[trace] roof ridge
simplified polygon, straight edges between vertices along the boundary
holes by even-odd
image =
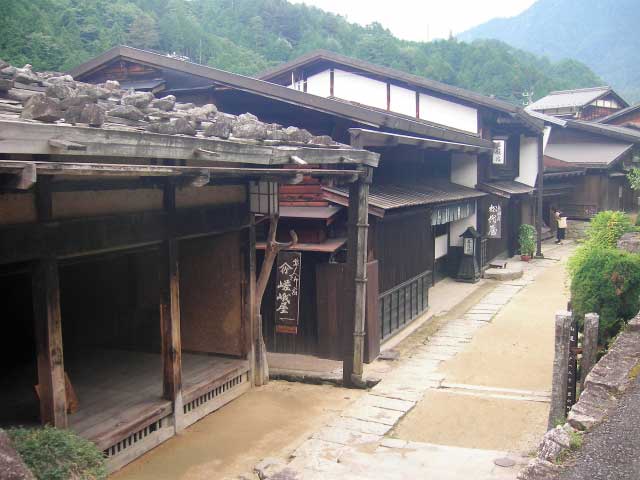
[[[550,92],[547,96],[561,94],[575,93],[593,91],[605,90],[606,91],[612,90],[612,87],[608,85],[604,85],[602,86],[588,87],[573,89],[562,90],[558,90]]]

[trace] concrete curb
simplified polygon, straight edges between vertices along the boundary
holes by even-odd
[[[617,405],[620,397],[627,389],[633,380],[633,375],[640,365],[640,313],[629,322],[627,327],[617,338],[609,350],[592,369],[585,381],[585,388],[576,404],[571,408],[565,424],[550,430],[545,434],[538,448],[537,455],[518,475],[519,480],[555,480],[563,468],[556,463],[572,449],[570,437],[589,432],[597,425],[602,422]]]

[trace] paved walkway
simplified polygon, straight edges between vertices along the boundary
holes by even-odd
[[[466,362],[471,368],[475,362],[483,362],[482,350],[507,352],[497,363],[507,367],[517,368],[518,354],[509,358],[508,351],[524,351],[533,348],[532,357],[537,358],[536,349],[552,342],[552,338],[531,342],[525,327],[538,310],[553,328],[553,311],[550,316],[546,310],[564,308],[562,295],[551,303],[547,299],[562,290],[562,284],[545,284],[534,294],[528,295],[528,289],[536,287],[534,280],[552,267],[561,272],[565,269],[557,259],[566,257],[572,246],[550,246],[544,249],[548,259],[535,261],[524,265],[525,272],[522,279],[499,284],[461,314],[453,309],[454,318],[450,318],[436,333],[426,338],[419,331],[407,340],[413,346],[376,387],[355,402],[327,425],[316,432],[296,450],[288,467],[289,478],[316,479],[389,479],[426,478],[443,480],[454,479],[515,479],[519,465],[526,463],[527,458],[511,455],[517,468],[503,468],[494,464],[495,459],[509,455],[506,449],[494,449],[482,444],[482,448],[470,448],[463,445],[437,445],[435,441],[415,441],[416,433],[429,428],[429,424],[421,422],[420,411],[429,411],[434,405],[433,396],[443,394],[477,401],[477,397],[489,398],[498,402],[516,402],[520,405],[539,405],[537,416],[546,419],[548,389],[514,388],[511,384],[494,386],[490,373],[484,380],[480,371],[459,383],[453,358],[469,351],[475,352]],[[479,347],[473,340],[491,327],[495,316],[497,325],[503,312],[510,308],[511,301],[519,295],[517,302],[533,298],[533,306],[527,302],[527,311],[516,319],[505,320],[500,343],[489,334],[483,341],[484,347]],[[486,413],[469,411],[465,423],[469,427],[476,421],[482,421]],[[448,411],[449,423],[453,422],[450,397],[441,402],[442,411]],[[544,361],[547,371],[540,374],[550,382],[552,352]],[[522,363],[518,377],[527,378],[531,365]],[[517,325],[515,331],[509,331],[513,324]],[[525,347],[517,348],[519,342]]]
[[[575,464],[560,476],[560,480],[636,480],[640,479],[640,375],[631,388],[625,393],[620,402],[610,417],[585,436],[584,444],[574,460]]]

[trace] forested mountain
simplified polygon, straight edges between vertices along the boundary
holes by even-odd
[[[254,74],[266,68],[318,48],[327,49],[515,102],[522,102],[522,91],[533,90],[538,98],[553,89],[591,86],[603,83],[588,68],[576,61],[551,62],[493,40],[465,43],[453,39],[422,43],[399,40],[377,23],[364,27],[349,22],[342,17],[314,8],[279,0],[34,0],[25,1],[0,0],[0,57],[15,64],[31,63],[37,69],[66,70],[118,44],[186,55],[196,62],[244,74]]]
[[[519,48],[554,59],[572,58],[584,63],[611,85],[629,101],[640,101],[640,65],[638,54],[640,50],[640,35],[637,30],[640,23],[640,0],[539,0],[522,14],[512,18],[491,20],[462,34],[457,38],[467,41],[490,38],[500,40]]]

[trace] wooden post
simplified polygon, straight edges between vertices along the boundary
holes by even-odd
[[[580,392],[584,391],[584,385],[586,377],[595,364],[596,362],[598,341],[599,329],[599,315],[595,313],[586,313],[584,320],[584,330],[582,354],[580,369]]]
[[[67,414],[64,367],[59,288],[58,264],[55,258],[46,258],[36,262],[32,277],[32,287],[35,327],[35,333],[37,348],[37,363],[41,422],[60,428],[67,428]]]
[[[544,176],[544,153],[543,136],[541,133],[538,137],[538,182],[537,199],[536,232],[537,236],[536,247],[536,258],[543,258],[543,254],[541,249],[542,243],[543,206]]]
[[[165,210],[169,212],[169,237],[164,243],[161,253],[161,288],[160,311],[163,372],[163,397],[173,402],[174,426],[176,433],[184,429],[182,421],[183,413],[182,384],[181,353],[180,322],[179,275],[179,240],[171,238],[173,230],[173,215],[175,208],[175,186],[169,183],[165,186],[164,197]]]
[[[551,403],[548,420],[548,429],[554,428],[556,422],[565,420],[565,411],[567,399],[567,383],[569,355],[569,349],[571,330],[572,316],[571,312],[565,311],[556,312],[555,323],[555,354],[553,366],[552,389]]]
[[[360,178],[349,186],[348,253],[348,271],[349,279],[353,278],[353,287],[352,294],[349,298],[353,303],[353,315],[349,315],[346,324],[346,332],[352,332],[352,342],[346,342],[348,346],[345,350],[343,364],[343,382],[344,386],[359,387],[364,386],[363,377],[363,370],[366,300],[366,286],[367,280],[366,273],[368,218],[368,202],[369,178]]]
[[[34,314],[34,325],[37,353],[37,364],[40,406],[40,416],[42,424],[49,424],[59,428],[67,428],[67,406],[63,352],[58,263],[53,253],[49,252],[46,257],[36,261],[32,274],[32,294]],[[39,223],[51,222],[52,216],[52,198],[49,178],[42,178],[40,182],[36,183],[35,194],[36,211]]]
[[[299,241],[296,232],[292,230],[289,233],[293,241],[286,243],[277,242],[276,240],[279,215],[275,214],[270,217],[270,225],[266,245],[264,258],[259,276],[256,281],[254,310],[256,326],[255,359],[255,374],[254,379],[257,386],[265,385],[269,380],[269,374],[266,348],[262,333],[262,324],[261,307],[263,298],[273,266],[279,251],[293,246]]]
[[[248,250],[246,253],[246,270],[248,290],[246,297],[246,313],[247,317],[245,321],[247,325],[248,358],[250,367],[250,377],[251,385],[255,386],[256,358],[256,342],[259,337],[257,329],[257,319],[255,315],[256,279],[256,241],[255,218],[255,214],[250,214],[250,224],[248,230]]]

